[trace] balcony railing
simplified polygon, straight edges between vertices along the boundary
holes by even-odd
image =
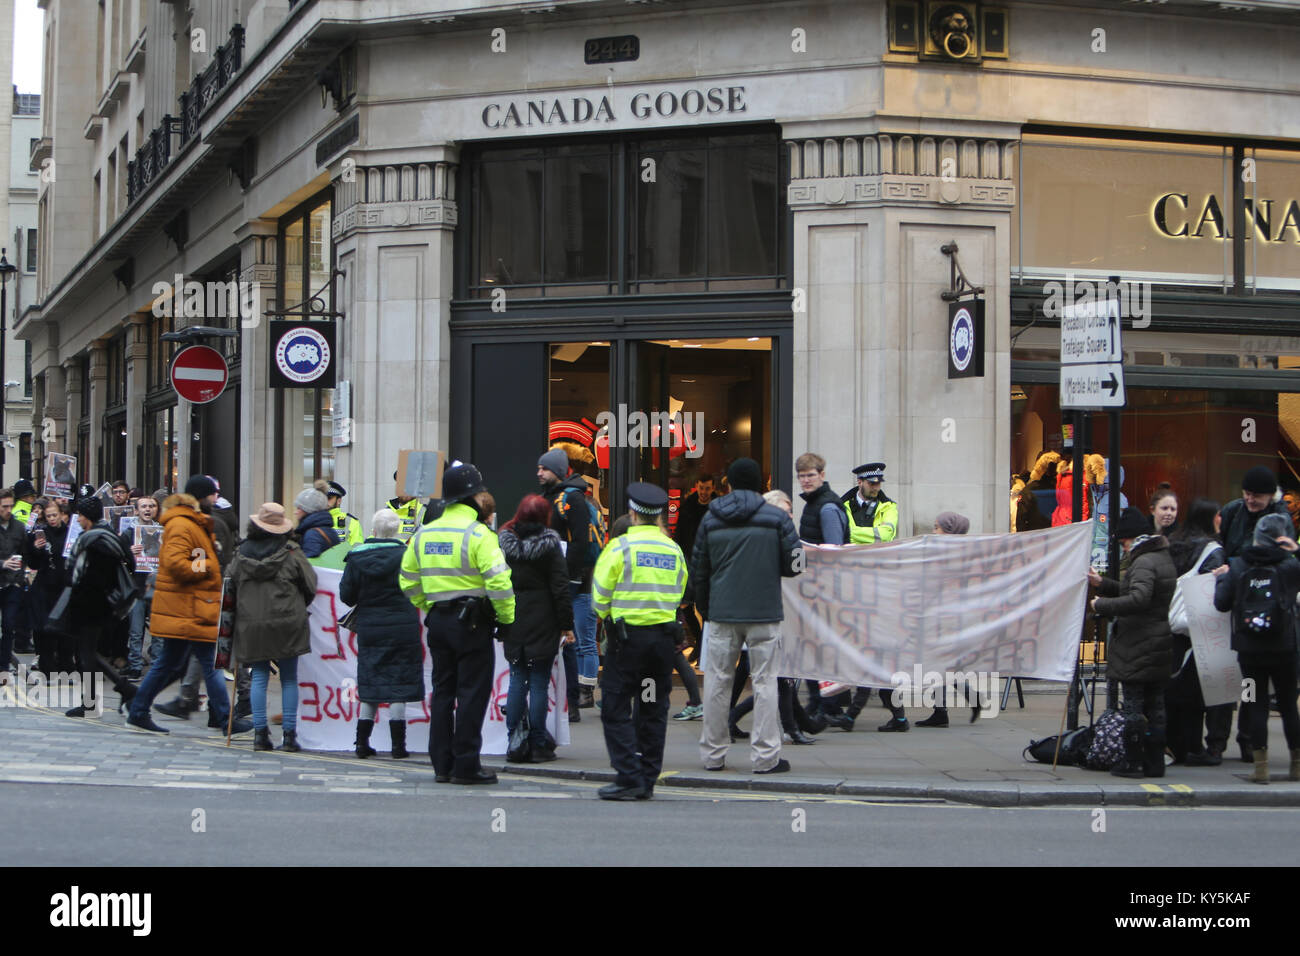
[[[212,61],[204,71],[196,75],[189,89],[180,95],[180,116],[166,115],[137,151],[135,159],[128,163],[127,190],[128,205],[135,203],[165,170],[174,157],[197,138],[200,121],[220,93],[232,80],[241,68],[244,42],[244,27],[235,23],[227,42],[216,49]],[[172,139],[177,138],[174,150]]]

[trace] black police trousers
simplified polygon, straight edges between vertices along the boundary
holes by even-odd
[[[664,625],[637,626],[627,625],[627,642],[616,647],[611,644],[603,669],[601,715],[605,740],[611,764],[617,774],[616,783],[620,786],[653,789],[662,768],[675,648],[675,643]],[[634,698],[637,703],[635,718],[632,712]]]
[[[426,617],[427,638],[432,664],[433,689],[430,708],[429,755],[436,774],[470,778],[481,769],[482,725],[490,698],[494,657],[492,630],[488,627],[474,627],[472,623],[458,620],[459,607],[431,608]]]

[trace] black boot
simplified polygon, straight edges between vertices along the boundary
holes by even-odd
[[[1144,774],[1144,756],[1143,747],[1145,742],[1148,724],[1145,716],[1126,721],[1123,735],[1124,747],[1124,756],[1110,771],[1112,775],[1129,778],[1142,778]]]
[[[393,759],[404,759],[409,757],[409,753],[405,748],[406,730],[406,722],[402,720],[390,720],[389,725],[392,744],[391,755]]]
[[[377,752],[369,746],[369,742],[374,724],[374,720],[358,720],[355,747],[355,753],[357,757],[362,759],[374,756]]]
[[[1164,777],[1165,773],[1165,735],[1163,731],[1158,730],[1149,734],[1144,738],[1142,755],[1143,759],[1142,763],[1144,776],[1153,778]]]
[[[296,730],[285,730],[283,733],[283,740],[280,749],[287,752],[301,752],[302,748],[297,742],[296,735]]]
[[[275,749],[273,744],[270,739],[269,728],[262,728],[254,730],[254,736],[253,749],[256,751],[272,751]]]
[[[812,745],[817,742],[813,737],[805,734],[796,728],[789,732],[791,737],[792,743],[800,745]]]

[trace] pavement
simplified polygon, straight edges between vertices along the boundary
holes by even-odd
[[[1024,708],[1012,693],[1007,711],[969,723],[969,710],[950,710],[950,727],[935,729],[914,726],[927,712],[909,712],[912,728],[908,733],[878,733],[875,728],[889,717],[875,695],[851,733],[829,728],[810,746],[785,745],[782,754],[793,766],[789,774],[753,775],[748,741],[733,743],[723,772],[704,771],[699,754],[700,721],[669,721],[663,773],[656,792],[693,789],[912,802],[945,802],[987,807],[1102,806],[1300,807],[1300,782],[1286,781],[1287,762],[1279,718],[1270,718],[1270,736],[1276,757],[1269,786],[1248,782],[1251,766],[1232,758],[1216,768],[1170,766],[1162,779],[1130,780],[1084,769],[1037,764],[1021,756],[1030,740],[1057,734],[1066,697],[1060,684],[1024,681]],[[145,734],[127,728],[110,691],[105,715],[95,720],[68,718],[59,709],[0,707],[0,783],[69,783],[304,792],[424,793],[437,789],[426,756],[397,761],[383,755],[361,762],[349,753],[254,754],[249,734],[227,749],[224,737],[206,728],[205,713],[183,722],[155,713],[156,722],[172,731],[168,736]],[[570,724],[572,744],[559,749],[560,760],[544,764],[507,764],[502,757],[484,756],[484,765],[521,781],[613,781],[597,710],[586,709],[580,722]],[[683,691],[675,689],[670,714],[686,704]],[[278,687],[271,686],[269,700],[278,701]]]

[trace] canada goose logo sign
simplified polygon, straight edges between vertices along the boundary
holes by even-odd
[[[966,308],[960,308],[952,320],[950,335],[950,353],[953,366],[959,372],[965,372],[970,365],[974,352],[974,333],[972,317]]]
[[[331,352],[329,343],[323,335],[310,327],[298,325],[281,335],[275,346],[275,359],[277,367],[286,378],[298,384],[311,383],[322,377],[330,368]]]

